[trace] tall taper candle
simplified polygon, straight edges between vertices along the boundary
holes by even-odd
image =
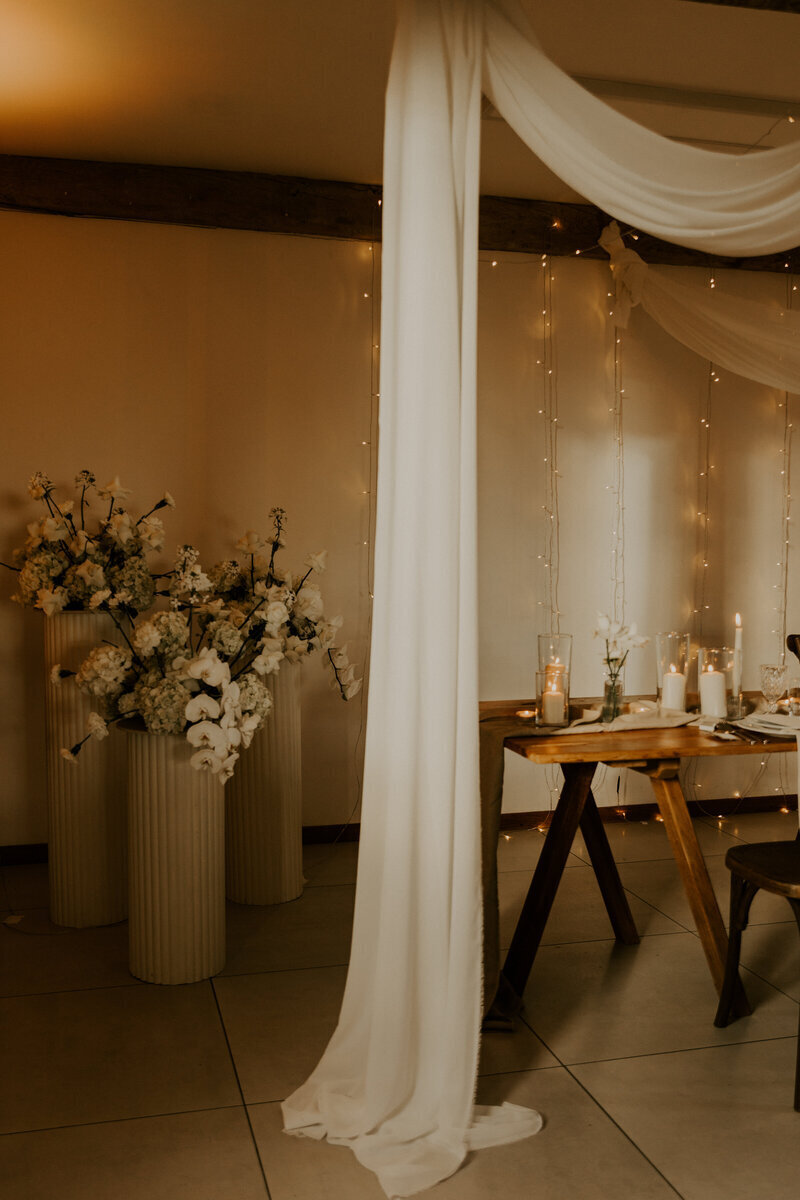
[[[742,619],[740,613],[735,613],[735,619],[736,627],[735,632],[733,673],[732,678],[732,687],[734,702],[738,704],[741,689],[742,675]]]

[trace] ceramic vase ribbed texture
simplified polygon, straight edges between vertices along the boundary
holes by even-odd
[[[193,770],[189,762],[194,751],[183,735],[164,735],[126,729],[128,748],[129,927],[129,963],[131,974],[147,982],[166,984],[188,983],[208,978],[223,969],[225,956],[224,789],[216,776],[205,770]]]
[[[73,927],[101,926],[121,921],[127,914],[125,772],[125,741],[115,730],[101,741],[93,739],[84,746],[75,764],[63,760],[59,750],[71,747],[85,736],[88,713],[98,707],[97,701],[80,691],[70,677],[55,686],[50,681],[50,670],[57,664],[75,671],[91,649],[105,640],[121,640],[109,615],[95,612],[63,612],[44,619],[45,658],[47,673],[45,692],[47,783],[48,789],[48,851],[51,919],[57,924]]]
[[[296,899],[303,891],[300,667],[284,663],[278,673],[269,677],[273,708],[247,750],[243,751],[232,777],[226,786],[226,859],[227,893],[231,900],[244,904],[272,904]]]

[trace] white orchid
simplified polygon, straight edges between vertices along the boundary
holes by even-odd
[[[213,687],[220,687],[230,681],[230,669],[227,663],[220,659],[217,651],[204,646],[199,652],[185,667],[186,673],[189,677],[199,679]]]
[[[608,669],[610,678],[613,682],[618,678],[630,650],[644,646],[649,642],[649,638],[637,634],[637,625],[633,623],[627,626],[602,614],[598,614],[597,625],[593,636],[602,638],[605,644],[604,661]]]
[[[236,544],[236,548],[242,553],[248,555],[256,555],[265,548],[266,543],[259,533],[253,530],[247,530],[243,536],[239,538]]]
[[[323,550],[308,556],[304,561],[304,565],[321,573],[326,570],[327,562],[327,550]]]
[[[97,492],[100,497],[114,501],[122,500],[127,498],[132,494],[130,490],[123,487],[117,474],[105,487],[97,488]]]
[[[190,724],[208,719],[215,720],[220,714],[221,710],[219,700],[206,693],[199,693],[188,700],[185,710],[186,719]]]

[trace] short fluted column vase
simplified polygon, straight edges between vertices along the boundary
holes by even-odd
[[[129,969],[134,976],[149,983],[182,984],[209,978],[223,969],[225,957],[224,789],[218,778],[206,770],[195,770],[189,763],[194,750],[183,735],[154,734],[125,726],[128,755],[129,928]]]
[[[268,679],[274,705],[247,749],[243,751],[226,789],[226,869],[228,898],[238,903],[266,905],[293,900],[303,892],[300,666],[284,663],[279,672]]]
[[[112,924],[123,920],[127,914],[125,774],[125,742],[114,730],[102,742],[92,739],[83,748],[76,763],[66,762],[59,751],[72,746],[85,737],[87,716],[98,703],[78,689],[70,677],[55,685],[49,681],[53,666],[76,670],[88,653],[104,640],[119,641],[118,632],[108,614],[74,611],[43,618],[46,672],[45,696],[48,817],[48,852],[51,920],[60,925],[79,928]]]

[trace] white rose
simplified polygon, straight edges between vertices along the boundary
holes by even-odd
[[[130,515],[126,512],[115,512],[110,518],[107,526],[112,535],[122,547],[134,537],[135,531],[131,521]]]
[[[87,720],[87,730],[90,735],[96,739],[101,740],[108,736],[109,732],[107,722],[96,712],[93,711],[89,713]]]
[[[65,588],[59,587],[53,590],[45,589],[37,590],[37,600],[35,606],[45,612],[46,616],[51,616],[63,610],[68,602],[68,594]]]
[[[318,585],[306,583],[300,590],[297,595],[294,607],[294,613],[315,623],[323,617],[324,606]]]
[[[102,589],[106,582],[105,576],[102,567],[86,558],[75,570],[75,575],[81,578],[89,589]]]
[[[44,520],[41,527],[41,531],[45,539],[52,542],[60,540],[68,536],[68,531],[66,525],[60,518],[53,517],[49,517]]]
[[[266,607],[263,615],[268,629],[275,631],[288,621],[289,615],[288,610],[285,604],[279,601],[271,601]]]

